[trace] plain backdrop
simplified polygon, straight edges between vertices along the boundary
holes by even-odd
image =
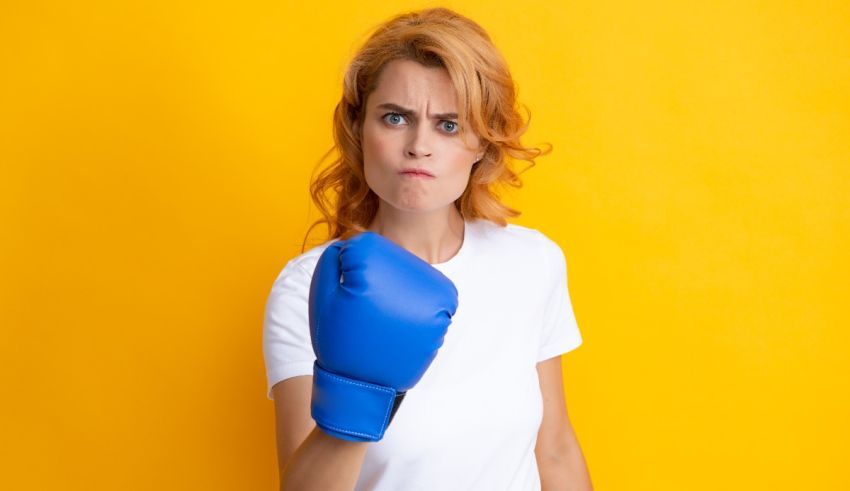
[[[442,4],[470,16],[488,30],[508,61],[532,120],[525,144],[551,143],[555,150],[522,175],[525,187],[504,197],[524,214],[512,222],[539,229],[561,245],[567,256],[570,294],[585,344],[564,357],[566,402],[598,491],[849,489],[846,443],[850,438],[847,278],[850,270],[850,6],[846,1],[614,1],[322,2],[9,2],[0,16],[0,355],[1,488],[21,490],[257,490],[277,487],[272,401],[266,399],[261,342],[263,307],[275,276],[299,250],[308,225],[318,217],[306,191],[312,171],[331,144],[331,119],[346,62],[373,27],[400,11]],[[323,226],[311,236],[311,245],[323,241]]]

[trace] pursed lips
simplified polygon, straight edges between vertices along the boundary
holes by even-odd
[[[427,171],[423,169],[411,168],[406,168],[401,171],[400,174],[411,177],[421,177],[432,178],[436,176]]]

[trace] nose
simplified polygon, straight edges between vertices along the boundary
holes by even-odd
[[[406,156],[413,158],[430,156],[432,151],[431,133],[427,124],[415,124],[410,127],[408,139],[405,150]]]

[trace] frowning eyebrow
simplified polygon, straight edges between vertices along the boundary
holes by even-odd
[[[417,112],[411,109],[408,109],[393,103],[382,103],[377,106],[376,105],[377,109],[386,109],[400,114],[407,115],[418,116]],[[458,117],[457,113],[442,113],[440,114],[434,114],[432,117],[435,119],[457,119]]]

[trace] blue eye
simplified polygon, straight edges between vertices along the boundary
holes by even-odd
[[[386,113],[386,114],[381,118],[392,126],[399,126],[403,121],[407,117],[403,114],[392,112]],[[454,121],[448,120],[444,120],[440,122],[444,124],[444,128],[448,134],[454,134],[458,132],[458,123]]]
[[[403,118],[403,115],[402,115],[398,113],[388,113],[384,115],[383,119],[386,121],[388,116],[392,118]],[[390,124],[395,126],[396,124],[390,120]]]
[[[452,130],[447,131],[450,133],[456,133],[457,131],[458,124],[456,122],[450,121],[443,121],[448,125],[453,125],[450,127],[455,128]]]

